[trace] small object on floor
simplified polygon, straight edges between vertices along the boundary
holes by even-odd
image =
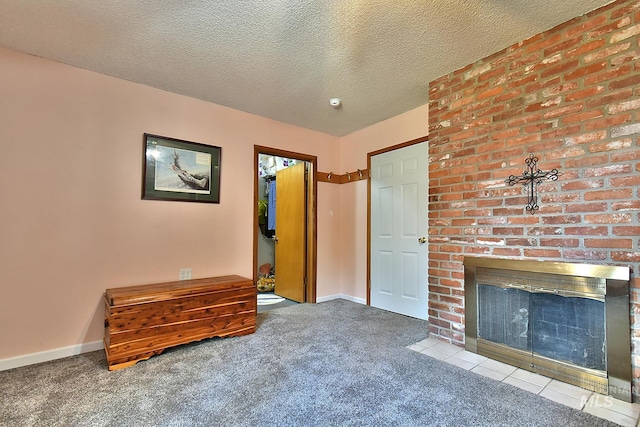
[[[260,277],[257,282],[257,288],[258,292],[273,292],[275,287],[275,277]]]

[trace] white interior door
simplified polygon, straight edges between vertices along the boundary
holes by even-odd
[[[426,320],[428,307],[428,245],[426,241],[428,226],[428,142],[424,142],[371,157],[371,245],[370,298],[371,306]]]

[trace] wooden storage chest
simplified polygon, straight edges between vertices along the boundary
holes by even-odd
[[[252,280],[238,276],[226,276],[108,289],[105,293],[105,325],[104,346],[109,371],[130,366],[141,360],[145,360],[170,347],[206,338],[243,335],[255,332],[257,307],[257,292]]]

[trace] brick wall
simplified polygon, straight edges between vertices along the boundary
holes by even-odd
[[[640,0],[626,0],[613,3],[514,45],[430,83],[429,121],[430,125],[429,218],[429,314],[431,333],[462,346],[464,342],[464,309],[463,256],[477,256],[574,262],[630,266],[632,273],[632,341],[634,390],[640,391],[640,189]],[[526,213],[527,195],[522,185],[508,186],[504,180],[511,175],[521,175],[530,152],[539,158],[538,167],[545,171],[556,168],[564,174],[556,181],[543,182],[538,188],[540,210],[534,215]]]

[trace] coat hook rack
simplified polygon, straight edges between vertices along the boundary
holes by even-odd
[[[528,203],[525,210],[532,215],[539,209],[537,194],[537,186],[545,179],[553,181],[557,180],[562,173],[555,169],[546,172],[537,168],[538,156],[537,158],[532,152],[528,158],[524,160],[527,167],[521,176],[512,175],[504,181],[511,186],[521,182],[527,189],[528,195]]]
[[[369,178],[369,169],[357,169],[356,171],[350,172],[346,172],[343,174],[337,174],[332,171],[330,172],[316,172],[316,179],[321,182],[326,182],[334,184],[341,184],[357,182],[361,180]]]

